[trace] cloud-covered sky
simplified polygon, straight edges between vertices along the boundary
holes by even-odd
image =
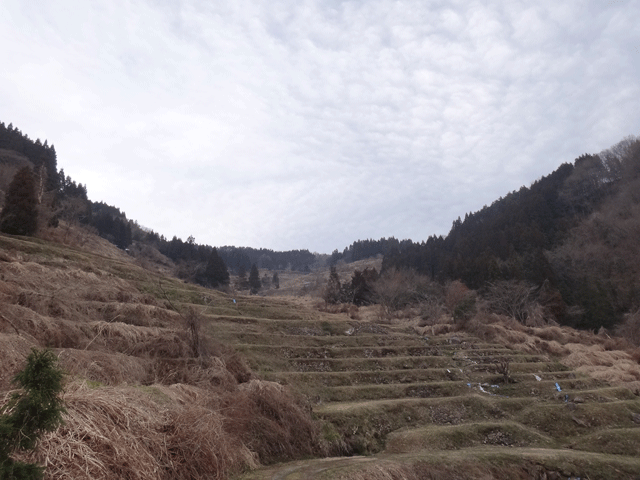
[[[421,241],[433,234],[447,234],[453,220],[547,174],[584,153],[596,153],[640,131],[640,6],[637,0],[534,1],[328,0],[277,1],[237,0],[135,0],[49,1],[1,0],[0,11],[0,120],[57,147],[58,167],[88,188],[89,198],[119,207],[132,219],[168,237],[193,235],[198,243],[332,252],[360,239],[396,236]]]

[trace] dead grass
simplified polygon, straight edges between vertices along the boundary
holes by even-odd
[[[280,385],[256,380],[237,386],[234,378],[226,369],[223,361],[217,358],[192,360],[191,369],[180,366],[181,373],[191,372],[192,376],[183,379],[190,384],[175,383],[175,378],[170,380],[169,385],[123,386],[122,375],[144,375],[144,362],[132,357],[95,352],[61,351],[59,357],[66,370],[94,381],[75,380],[68,384],[64,396],[67,412],[64,425],[55,433],[46,435],[38,447],[37,454],[30,458],[46,466],[46,478],[57,479],[218,479],[257,466],[257,460],[266,463],[321,453],[316,430],[308,411]],[[215,377],[224,378],[223,384],[213,386]],[[105,386],[106,383],[119,383],[119,386]]]
[[[186,358],[178,359],[156,358],[150,365],[148,375],[150,379],[147,383],[157,383],[165,385],[184,384],[193,385],[210,390],[218,394],[222,391],[229,391],[234,389],[237,383],[233,375],[225,367],[224,363],[221,359],[214,357],[209,358],[191,359]]]
[[[238,392],[225,398],[224,403],[228,420],[225,427],[228,432],[243,439],[250,449],[256,453],[260,462],[265,464],[322,453],[318,439],[317,427],[311,420],[310,409],[305,409],[283,386],[276,383],[257,380],[240,385]]]
[[[67,373],[80,379],[85,379],[102,384],[114,386],[126,384],[140,384],[147,383],[149,370],[148,361],[138,358],[122,354],[96,351],[89,351],[74,349],[64,349],[57,354],[62,366]]]
[[[219,313],[295,320],[315,317],[315,313],[293,307],[286,301],[245,298],[233,309],[229,297],[169,279],[161,280],[135,266],[124,253],[112,251],[98,239],[79,239],[87,232],[78,232],[78,241],[73,240],[74,228],[67,229],[67,244],[98,245],[97,253],[70,249],[36,239],[17,239],[0,236],[0,356],[0,392],[4,395],[32,347],[53,347],[70,379],[65,396],[68,412],[65,425],[43,440],[34,459],[47,466],[47,478],[66,479],[198,479],[224,478],[257,465],[258,458],[262,463],[323,453],[309,410],[280,386],[254,380],[246,361],[232,348],[209,339],[207,333]],[[202,307],[201,328],[191,330],[177,310],[188,312]],[[198,342],[194,351],[194,334]]]
[[[454,462],[444,462],[440,461],[430,462],[406,462],[402,464],[391,461],[378,461],[375,465],[367,467],[338,476],[339,480],[472,480],[529,480],[533,478],[548,478],[544,468],[534,465],[528,465],[523,462],[493,466],[484,464],[480,461],[458,460]]]
[[[38,237],[49,242],[52,242],[74,248],[80,248],[91,252],[94,254],[113,259],[129,261],[133,260],[125,252],[106,240],[95,234],[95,231],[89,228],[60,220],[58,228],[47,228],[41,229],[38,233]]]
[[[317,310],[323,312],[333,314],[337,314],[342,313],[347,315],[351,319],[358,320],[362,319],[359,313],[359,307],[355,305],[342,303],[340,304],[329,304],[325,302],[318,302],[316,305]]]
[[[139,479],[212,479],[227,478],[228,473],[237,472],[256,465],[254,455],[237,439],[228,438],[223,429],[224,419],[220,411],[202,404],[198,398],[170,387],[156,387],[156,391],[172,400],[159,402],[142,390],[119,387],[88,388],[85,383],[68,385],[64,398],[67,409],[64,425],[55,433],[46,435],[39,446],[36,459],[47,467],[46,479],[109,479],[116,478]],[[172,391],[170,396],[164,393],[168,390]]]
[[[607,351],[603,345],[596,345],[588,346],[581,344],[569,344],[565,346],[571,353],[560,361],[564,364],[575,369],[579,372],[585,373],[593,377],[607,382],[612,385],[624,385],[635,391],[640,391],[640,366],[637,362],[628,352],[617,350]]]
[[[12,383],[13,378],[24,365],[24,363],[32,348],[36,347],[37,343],[31,338],[24,336],[20,336],[10,333],[8,334],[0,334],[0,393],[13,388]]]

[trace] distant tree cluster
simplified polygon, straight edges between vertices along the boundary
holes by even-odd
[[[399,241],[393,237],[376,240],[371,239],[365,240],[357,240],[343,250],[343,252],[339,252],[337,249],[333,251],[329,259],[329,264],[334,265],[341,260],[347,263],[350,263],[369,258],[375,257],[378,255],[387,255],[405,248],[413,244],[412,240],[405,240]]]
[[[368,305],[375,302],[374,286],[378,278],[378,273],[375,268],[365,268],[363,271],[355,270],[350,281],[341,283],[335,266],[331,266],[328,282],[323,291],[323,298],[327,304],[347,303],[351,303],[358,306]]]
[[[624,301],[616,297],[615,290],[606,279],[609,268],[597,270],[586,267],[576,270],[568,267],[577,263],[565,257],[566,262],[560,261],[557,253],[572,237],[591,215],[595,215],[607,200],[627,191],[640,163],[637,159],[640,151],[640,142],[632,137],[600,155],[583,155],[572,164],[564,164],[551,174],[496,201],[490,206],[455,221],[447,237],[430,237],[426,242],[401,245],[399,249],[384,256],[382,270],[410,268],[439,282],[459,280],[472,289],[481,289],[501,281],[519,281],[540,287],[545,282],[564,299],[565,308],[556,308],[560,322],[584,328],[608,327],[617,322],[632,305],[640,305],[640,283],[629,274],[625,277],[634,286]],[[567,306],[580,306],[580,314],[572,317]],[[627,195],[629,202],[637,197]]]
[[[125,214],[115,207],[110,206],[102,202],[91,202],[90,216],[86,223],[96,228],[100,236],[101,236],[122,249],[126,249],[131,245],[133,236],[132,229],[132,222],[127,219]]]
[[[224,246],[219,248],[219,253],[232,272],[239,273],[242,267],[247,272],[254,263],[258,269],[275,270],[310,271],[310,267],[316,260],[316,256],[307,250],[275,251],[263,248],[259,249],[247,247]]]
[[[74,197],[79,198],[83,200],[88,200],[87,191],[87,187],[80,183],[78,184],[69,176],[65,176],[64,168],[58,173],[58,177],[59,194],[61,198]]]
[[[58,189],[57,160],[56,152],[53,145],[49,145],[46,139],[43,144],[39,139],[34,141],[11,124],[6,127],[4,123],[0,122],[0,149],[10,150],[26,156],[32,164],[34,171],[38,171],[41,166],[46,167],[46,173],[45,190],[50,191]]]

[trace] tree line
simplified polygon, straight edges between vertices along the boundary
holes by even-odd
[[[11,124],[0,123],[0,150],[16,153],[25,158],[29,165],[20,167],[7,188],[4,205],[0,217],[0,232],[20,235],[33,235],[43,226],[56,228],[61,221],[93,229],[96,233],[121,249],[127,249],[135,242],[153,247],[176,263],[183,278],[208,286],[219,286],[229,283],[229,271],[236,273],[253,269],[309,271],[317,256],[307,250],[278,251],[245,247],[225,246],[217,249],[208,245],[197,244],[192,236],[185,241],[175,236],[170,240],[159,234],[142,228],[119,209],[102,202],[94,202],[89,199],[86,186],[75,181],[62,170],[57,171],[57,160],[55,148],[39,140],[33,141]],[[250,289],[257,290],[260,279]],[[0,154],[0,165],[5,157]]]
[[[420,243],[406,243],[385,255],[382,270],[410,268],[440,283],[460,279],[468,288],[481,289],[500,281],[521,281],[539,287],[545,284],[561,296],[564,305],[556,311],[561,323],[583,328],[611,327],[627,312],[640,307],[640,282],[636,274],[640,257],[636,250],[626,262],[603,268],[607,261],[604,247],[593,250],[591,259],[578,266],[575,258],[580,249],[589,249],[597,242],[596,235],[586,238],[584,225],[599,217],[619,226],[626,215],[624,227],[608,226],[610,232],[616,231],[619,242],[631,241],[632,232],[640,223],[638,179],[640,171],[640,140],[630,137],[598,155],[581,155],[573,164],[565,163],[549,175],[498,200],[476,212],[455,220],[447,237],[433,236]],[[612,215],[608,203],[615,202],[623,211]],[[624,296],[620,298],[620,288],[624,285]],[[574,245],[568,253],[566,245]],[[619,279],[612,283],[612,276]]]

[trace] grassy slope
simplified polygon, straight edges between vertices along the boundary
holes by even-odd
[[[230,296],[153,273],[136,265],[132,258],[94,237],[87,240],[94,252],[31,238],[0,236],[0,399],[11,387],[11,378],[21,367],[30,348],[52,348],[69,374],[65,397],[68,413],[65,426],[42,441],[35,459],[47,464],[47,478],[168,478],[225,478],[230,474],[263,463],[319,453],[309,415],[282,387],[258,380],[234,351],[206,334],[212,324],[227,321],[240,325],[271,317],[297,318],[298,313],[284,302],[241,297],[235,306]],[[187,322],[191,317],[200,327],[200,356],[196,356]]]
[[[5,391],[31,345],[53,347],[71,376],[66,396],[70,412],[66,427],[43,442],[38,458],[49,458],[49,478],[222,478],[261,463],[327,452],[333,455],[365,453],[372,456],[304,461],[257,470],[244,478],[525,478],[551,478],[554,473],[592,478],[631,478],[640,472],[638,427],[632,414],[640,414],[640,402],[633,392],[638,378],[629,357],[594,336],[559,328],[529,329],[502,321],[479,320],[462,333],[450,325],[438,325],[419,332],[411,324],[378,324],[375,308],[348,314],[320,312],[308,297],[233,297],[153,273],[136,265],[131,258],[92,238],[94,253],[37,240],[0,236],[0,390]],[[192,356],[183,316],[191,309],[200,317],[211,354],[205,362]],[[303,411],[279,385],[286,385],[303,398],[320,426],[319,442],[303,443],[315,435]],[[299,293],[306,278],[281,276],[282,292]],[[508,358],[510,382],[505,383],[498,364]],[[234,346],[245,358],[240,358],[224,346]],[[588,374],[610,368],[596,379]],[[163,449],[162,442],[173,442],[174,448]],[[198,451],[198,460],[188,456]]]

